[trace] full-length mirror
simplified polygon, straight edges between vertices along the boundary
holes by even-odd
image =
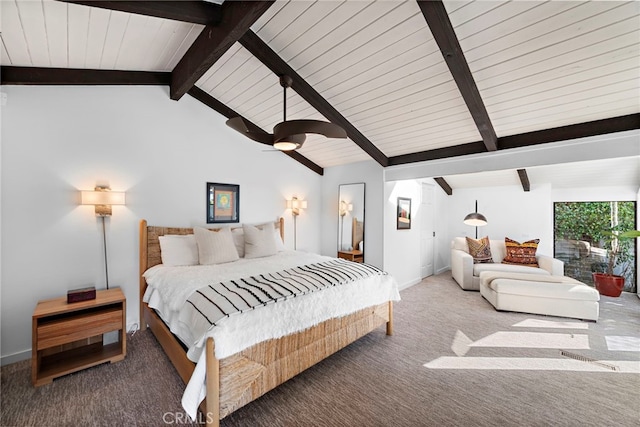
[[[364,232],[365,210],[365,183],[356,183],[352,184],[339,184],[338,209],[339,220],[338,235],[338,257],[358,262],[364,262]]]

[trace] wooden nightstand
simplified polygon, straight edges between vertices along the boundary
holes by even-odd
[[[97,290],[96,299],[68,304],[66,296],[38,302],[32,317],[32,382],[34,386],[40,386],[51,382],[54,378],[106,362],[113,363],[124,359],[126,352],[126,298],[119,287],[106,290]],[[119,331],[118,342],[103,345],[102,334],[112,331]]]
[[[340,258],[356,262],[363,263],[363,260],[364,256],[362,251],[356,250],[353,250],[349,251],[338,251],[338,258]]]

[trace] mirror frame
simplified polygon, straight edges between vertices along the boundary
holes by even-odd
[[[366,193],[366,186],[365,182],[357,182],[353,183],[339,184],[337,210],[339,215],[338,218],[338,234],[337,251],[347,251],[347,247],[343,247],[344,233],[345,228],[344,221],[345,216],[352,218],[351,210],[347,212],[344,216],[340,215],[340,205],[343,200],[343,188],[351,186],[361,186],[362,190],[361,213],[361,221],[363,222],[362,239],[363,243],[365,240],[365,233]],[[360,219],[360,211],[356,203],[356,218]],[[366,250],[363,246],[362,254],[363,262]],[[346,203],[353,202],[348,200],[347,199]],[[348,230],[351,230],[351,226],[349,226]],[[349,248],[352,245],[348,245]],[[351,235],[352,232],[348,233]]]

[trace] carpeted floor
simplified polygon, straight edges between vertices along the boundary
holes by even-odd
[[[640,422],[640,301],[635,294],[625,294],[620,298],[601,297],[601,319],[596,323],[526,314],[497,312],[476,292],[462,291],[445,272],[401,292],[403,300],[395,305],[395,335],[387,338],[382,327],[221,421],[222,426],[615,426],[638,426]],[[129,338],[127,359],[112,365],[106,364],[55,380],[52,384],[35,389],[30,384],[30,365],[27,360],[1,368],[1,426],[140,426],[191,425],[180,406],[183,384],[150,332],[140,332]],[[573,357],[560,355],[561,349],[570,352]]]

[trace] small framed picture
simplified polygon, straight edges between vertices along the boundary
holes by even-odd
[[[411,198],[397,197],[397,229],[411,229]]]
[[[239,222],[239,185],[232,184],[212,183],[207,183],[207,223],[235,223]]]

